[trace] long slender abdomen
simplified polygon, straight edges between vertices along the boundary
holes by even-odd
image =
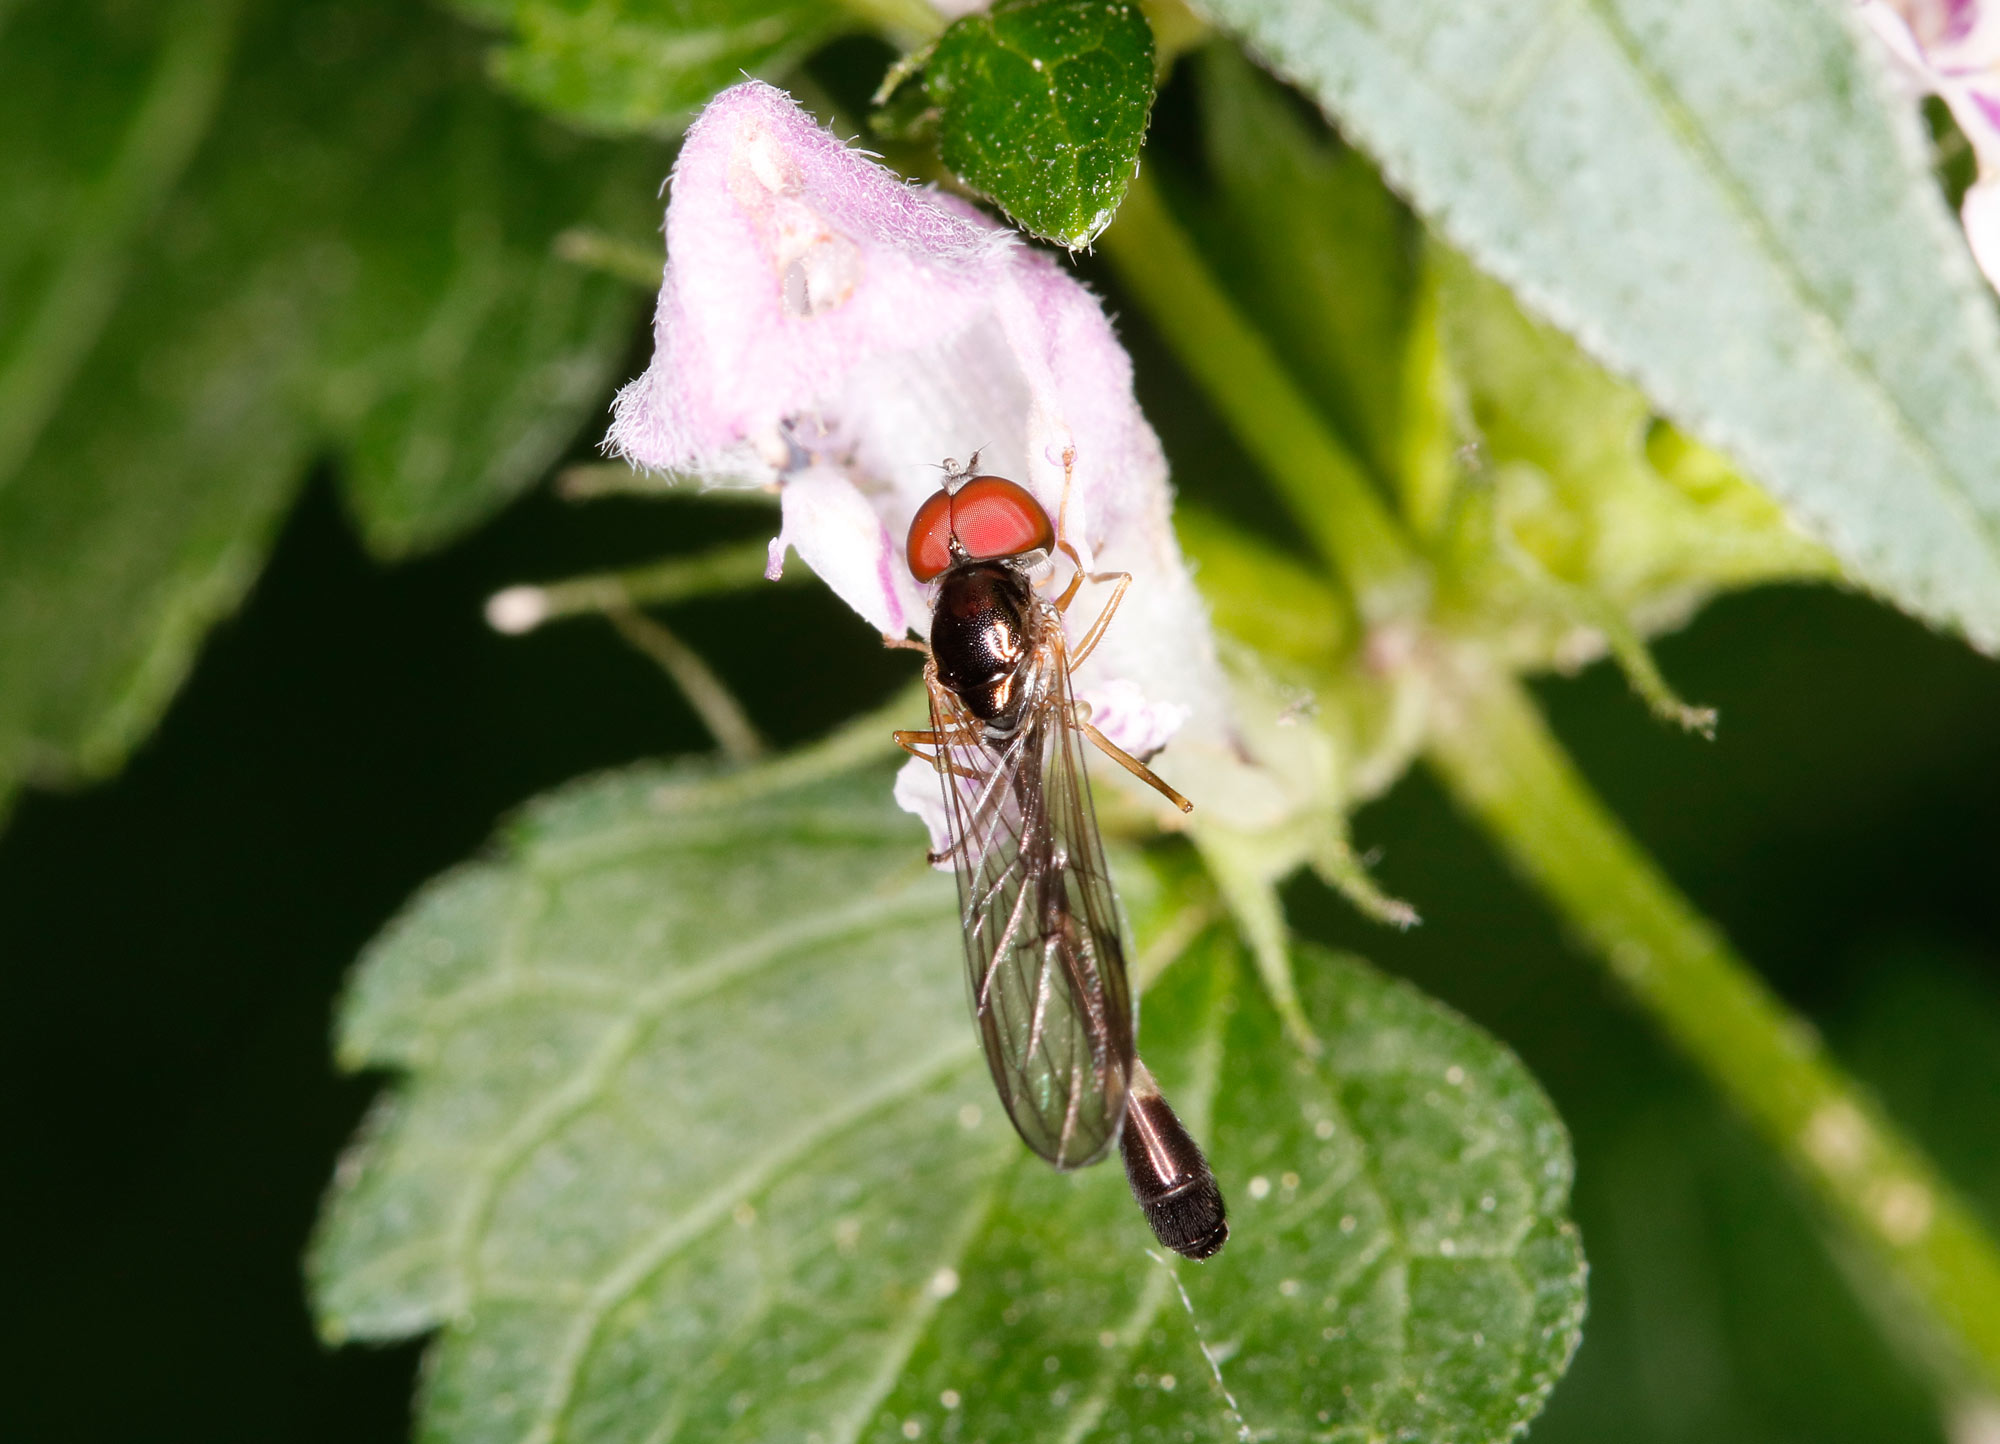
[[[1135,1061],[1130,1084],[1127,1115],[1121,1147],[1131,1189],[1161,1244],[1191,1259],[1206,1259],[1219,1251],[1229,1237],[1224,1200],[1202,1152],[1162,1095],[1144,1063]]]

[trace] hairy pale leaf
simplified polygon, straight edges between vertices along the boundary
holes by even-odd
[[[1888,94],[1875,55],[1860,50],[1845,6],[1770,0],[1550,0],[1409,5],[1398,0],[1209,0],[1205,8],[1320,101],[1444,235],[1617,371],[1633,376],[1666,415],[1736,459],[1839,555],[1853,576],[1930,621],[1958,628],[1987,651],[2000,646],[2000,324],[1928,171],[1928,152],[1909,106]]]
[[[964,181],[991,198],[1026,230],[1074,249],[1086,246],[1109,224],[1135,173],[1154,94],[1154,49],[1151,28],[1137,0],[999,0],[988,12],[966,15],[941,36],[925,68],[925,88],[939,112],[940,150],[945,164]]]
[[[552,1440],[1233,1437],[1502,1439],[1532,1415],[1573,1349],[1582,1305],[1582,1256],[1564,1213],[1571,1171],[1566,1139],[1546,1100],[1509,1053],[1443,1008],[1349,960],[1304,957],[1306,1006],[1328,1047],[1320,1060],[1299,1055],[1221,937],[1201,941],[1148,995],[1143,1033],[1151,1066],[1206,1141],[1236,1221],[1228,1249],[1204,1266],[1163,1264],[1115,1166],[1059,1176],[1025,1152],[998,1107],[967,1013],[952,883],[923,864],[923,838],[876,772],[779,790],[778,775],[647,769],[587,784],[537,805],[508,831],[503,853],[440,879],[369,952],[342,1014],[341,1061],[398,1074],[339,1176],[310,1263],[321,1326],[330,1338],[391,1338],[436,1328],[420,1432],[432,1440]]]
[[[147,729],[177,685],[208,625],[232,609],[259,569],[271,532],[317,453],[345,448],[350,503],[375,550],[390,555],[437,542],[484,516],[538,475],[604,391],[639,304],[637,296],[554,257],[552,237],[574,221],[643,225],[662,160],[643,149],[589,145],[511,108],[483,86],[467,39],[445,18],[387,0],[269,6],[62,4],[41,0],[11,18],[0,62],[0,506],[0,800],[21,776],[53,783],[109,771]]]

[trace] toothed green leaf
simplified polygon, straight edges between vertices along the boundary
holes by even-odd
[[[988,11],[965,16],[942,35],[926,66],[925,85],[940,114],[940,147],[944,163],[965,182],[991,198],[1030,233],[1075,249],[1086,246],[1109,224],[1135,173],[1154,94],[1153,34],[1140,6],[1130,0],[1001,0]]]
[[[1573,1350],[1582,1306],[1582,1254],[1565,1214],[1571,1167],[1566,1138],[1547,1101],[1507,1050],[1439,1006],[1350,959],[1302,954],[1302,992],[1325,1053],[1303,1057],[1222,936],[1201,939],[1146,996],[1143,1036],[1149,1064],[1209,1150],[1234,1215],[1230,1244],[1203,1266],[1163,1263],[1115,1165],[1060,1176],[1027,1153],[1004,1121],[967,1015],[955,895],[877,771],[778,791],[770,775],[645,768],[557,794],[508,828],[502,853],[443,877],[370,950],[342,1012],[342,1061],[394,1072],[384,1103],[340,1170],[310,1265],[321,1326],[330,1338],[391,1338],[436,1329],[420,1434],[429,1440],[1183,1437],[1508,1439],[1532,1416]],[[1147,918],[1181,907],[1167,879]]]

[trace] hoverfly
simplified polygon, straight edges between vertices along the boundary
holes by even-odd
[[[977,474],[977,456],[962,470],[947,461],[945,485],[918,509],[907,539],[907,562],[918,582],[937,584],[925,675],[932,728],[896,733],[898,743],[936,767],[944,793],[950,840],[932,863],[954,862],[972,1007],[996,1089],[1023,1141],[1059,1171],[1092,1165],[1119,1145],[1134,1195],[1161,1244],[1195,1260],[1216,1254],[1228,1236],[1224,1203],[1208,1164],[1137,1055],[1134,1018],[1117,910],[1082,757],[1086,740],[1188,812],[1193,805],[1102,734],[1071,694],[1070,673],[1095,649],[1132,578],[1126,573],[1090,573],[1029,491],[1004,477]],[[1085,581],[1116,584],[1103,610],[1071,651],[1062,620]],[[1070,558],[1076,572],[1053,601],[1036,594],[1035,579],[1058,552]]]

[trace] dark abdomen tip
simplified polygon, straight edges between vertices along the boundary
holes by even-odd
[[[1143,1070],[1135,1075],[1121,1147],[1131,1189],[1161,1245],[1192,1259],[1206,1259],[1219,1251],[1229,1237],[1224,1200],[1200,1149]]]

